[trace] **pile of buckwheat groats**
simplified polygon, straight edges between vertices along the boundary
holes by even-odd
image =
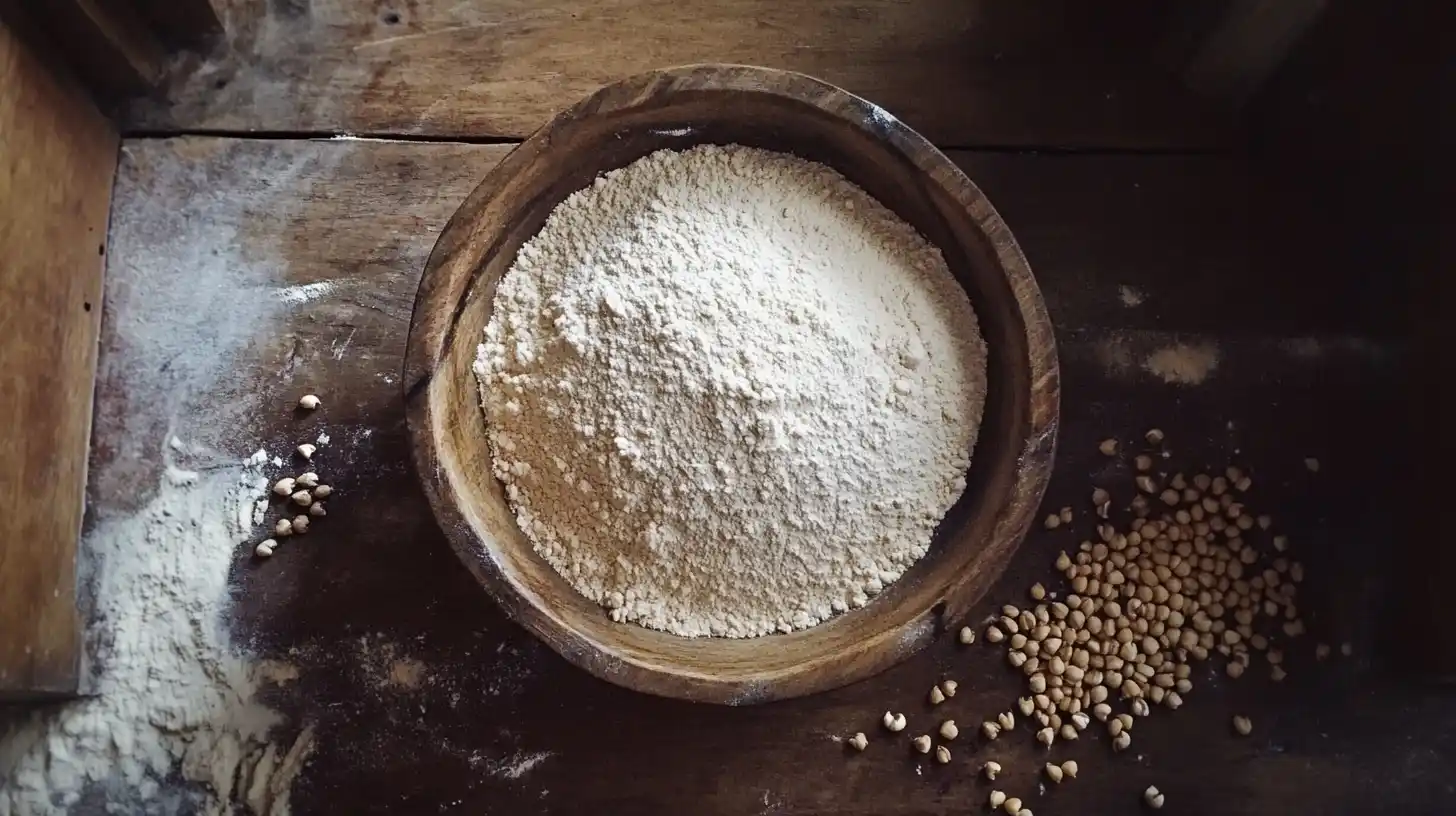
[[[1095,538],[1057,556],[1055,566],[1067,582],[1064,598],[1038,582],[1029,589],[1031,608],[1008,604],[986,622],[983,639],[1005,650],[1008,662],[1026,677],[1026,692],[1012,707],[980,723],[983,738],[993,741],[1014,730],[1018,719],[1028,723],[1036,741],[1049,750],[1056,742],[1075,740],[1096,722],[1105,728],[1116,753],[1129,749],[1136,718],[1150,716],[1156,706],[1177,710],[1194,687],[1193,665],[1219,654],[1228,677],[1238,679],[1261,658],[1273,682],[1285,679],[1284,649],[1306,633],[1297,603],[1305,567],[1290,557],[1288,537],[1274,532],[1274,519],[1247,506],[1254,478],[1233,464],[1216,474],[1167,471],[1163,432],[1154,428],[1143,435],[1148,449],[1133,456],[1135,495],[1122,506],[1128,513],[1114,516],[1114,497],[1107,488],[1093,487],[1088,500],[1098,519]],[[952,758],[947,744],[960,734],[953,719],[939,725],[940,746],[927,734],[911,738],[911,749],[947,765]],[[993,789],[988,804],[1014,816],[1032,816],[1023,800]],[[1077,762],[1045,763],[1043,774],[1053,784],[1077,777]],[[1043,527],[1053,531],[1074,521],[1072,506],[1046,515]],[[937,706],[956,693],[956,681],[945,680],[929,692],[929,703]],[[885,712],[882,725],[890,732],[902,732],[908,724],[904,714]],[[1162,808],[1166,795],[1150,786],[1141,797],[1148,808]],[[1232,717],[1232,732],[1247,737],[1255,726],[1247,716]],[[1122,446],[1113,438],[1098,445],[1103,456],[1118,457]],[[989,760],[980,767],[988,782],[1002,772],[1001,764]],[[854,750],[866,750],[869,738],[858,732],[847,742]],[[975,628],[961,628],[959,642],[968,646],[978,639]],[[1324,643],[1314,646],[1316,659],[1328,659],[1332,649]],[[1307,470],[1318,472],[1318,459],[1305,459]],[[1349,657],[1352,648],[1345,642],[1339,652]]]
[[[272,493],[283,499],[279,517],[272,528],[273,536],[258,543],[253,551],[256,556],[265,559],[271,557],[279,545],[278,539],[294,535],[302,535],[307,533],[313,520],[327,515],[324,500],[332,495],[334,489],[329,485],[321,482],[318,473],[311,469],[294,477],[282,477],[272,487]],[[301,443],[294,450],[295,455],[311,465],[318,446],[311,443]],[[321,401],[316,395],[308,394],[299,399],[298,408],[304,411],[314,411],[320,407]],[[293,517],[288,517],[290,503],[297,508]],[[321,437],[320,444],[326,441]]]

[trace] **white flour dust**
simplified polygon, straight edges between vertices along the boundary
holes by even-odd
[[[1166,383],[1178,385],[1200,385],[1218,368],[1219,352],[1217,346],[1208,343],[1192,344],[1177,343],[1157,349],[1144,362],[1145,369]]]
[[[312,730],[306,728],[289,748],[268,743],[268,732],[281,718],[255,698],[266,677],[260,667],[232,650],[222,616],[229,599],[227,576],[239,543],[252,527],[254,500],[268,485],[259,468],[268,460],[261,450],[241,466],[212,467],[200,473],[169,464],[155,499],[135,514],[104,519],[86,535],[83,549],[96,604],[87,636],[94,656],[92,696],[37,713],[0,735],[0,816],[65,813],[69,811],[139,814],[287,814],[289,787],[312,748]],[[188,450],[175,440],[166,453],[170,459]]]
[[[487,764],[486,771],[490,776],[497,776],[512,780],[519,779],[529,773],[537,766],[552,756],[550,752],[540,752],[525,754],[519,752],[508,759],[491,761]]]
[[[970,303],[935,247],[868,195],[832,170],[791,156],[736,146],[704,146],[682,153],[662,151],[602,177],[558,206],[538,235],[524,245],[502,283],[476,366],[493,447],[495,475],[505,484],[520,526],[541,554],[584,595],[610,609],[613,617],[688,636],[748,637],[805,628],[865,603],[926,553],[934,528],[963,491],[985,397],[985,350]]]

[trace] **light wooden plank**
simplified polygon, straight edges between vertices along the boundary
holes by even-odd
[[[78,88],[53,76],[11,32],[0,24],[0,248],[0,429],[0,594],[0,699],[76,692],[81,654],[76,605],[75,556],[82,516],[98,333],[105,234],[118,142],[113,129]]]
[[[229,39],[211,58],[186,70],[164,98],[140,101],[130,112],[129,126],[153,131],[206,130],[428,135],[469,138],[525,136],[555,113],[606,82],[646,70],[693,62],[747,63],[807,72],[867,97],[941,144],[1095,146],[1125,148],[1227,145],[1229,125],[1151,63],[1151,49],[1163,14],[1161,4],[1144,0],[1099,4],[1054,0],[1009,3],[992,0],[737,0],[708,4],[663,0],[501,0],[489,3],[419,0],[396,4],[225,1],[219,4]]]

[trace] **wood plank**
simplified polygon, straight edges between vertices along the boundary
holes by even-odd
[[[75,556],[82,514],[99,324],[104,245],[118,141],[115,131],[79,88],[54,76],[4,25],[0,29],[0,208],[0,390],[0,550],[0,700],[77,692],[81,655],[76,606]]]
[[[1417,475],[1456,454],[1451,418],[1456,412],[1456,392],[1447,386],[1456,370],[1450,351],[1456,344],[1456,329],[1451,320],[1456,297],[1450,272],[1456,260],[1456,213],[1449,194],[1456,186],[1456,165],[1446,156],[1456,140],[1456,81],[1447,31],[1456,30],[1456,5],[1376,5],[1334,2],[1260,95],[1250,111],[1257,131],[1257,158],[1268,171],[1297,180],[1337,210],[1336,229],[1341,236],[1359,236],[1368,245],[1386,291],[1399,300],[1400,327],[1411,349],[1410,375],[1402,391],[1411,412],[1400,426],[1411,456],[1406,466],[1412,495],[1421,503],[1440,502],[1436,488]],[[1400,559],[1426,567],[1396,603],[1402,609],[1389,617],[1392,640],[1402,640],[1429,620],[1456,616],[1456,598],[1438,577],[1456,569],[1456,549],[1449,526],[1419,515],[1398,538]],[[1425,640],[1414,652],[1409,668],[1449,683],[1456,679],[1456,635]]]
[[[319,746],[293,797],[294,812],[673,813],[952,814],[980,807],[989,788],[974,776],[978,762],[995,757],[1007,767],[1004,789],[1032,793],[1041,759],[1027,734],[987,745],[964,737],[950,768],[921,766],[874,727],[885,707],[907,710],[916,729],[948,715],[972,724],[1010,705],[1018,683],[994,652],[941,641],[893,670],[846,689],[780,704],[743,708],[691,705],[628,692],[581,673],[500,615],[448,549],[410,472],[398,377],[416,281],[436,234],[479,177],[509,148],[487,145],[182,138],[132,141],[125,145],[115,219],[93,489],[99,512],[125,512],[155,479],[167,433],[241,458],[261,443],[278,450],[327,430],[340,503],[304,546],[283,551],[263,568],[238,566],[237,638],[301,671],[272,701],[298,722],[316,722]],[[1106,164],[1106,157],[1016,157],[956,154],[993,197],[1044,195],[1055,207],[1003,206],[1046,291],[1062,345],[1064,393],[1060,456],[1047,503],[1081,505],[1090,480],[1099,475],[1125,491],[1128,474],[1108,468],[1095,443],[1109,434],[1130,440],[1151,424],[1165,428],[1178,454],[1200,464],[1232,456],[1252,465],[1297,537],[1314,543],[1308,616],[1320,638],[1356,640],[1359,654],[1397,565],[1368,562],[1369,542],[1387,528],[1386,501],[1367,475],[1391,471],[1389,447],[1349,428],[1385,427],[1395,373],[1389,348],[1361,337],[1266,332],[1230,308],[1227,333],[1176,324],[1211,295],[1230,305],[1268,270],[1240,264],[1196,288],[1167,273],[1167,259],[1217,252],[1228,231],[1211,219],[1182,226],[1190,195],[1242,207],[1260,200],[1239,183],[1191,189],[1156,177],[1232,177],[1220,161],[1203,170],[1159,161]],[[1400,687],[1370,659],[1317,666],[1301,652],[1281,686],[1254,677],[1235,685],[1202,668],[1185,709],[1138,724],[1134,753],[1113,757],[1101,736],[1055,752],[1083,764],[1077,784],[1029,800],[1037,813],[1131,812],[1143,787],[1157,783],[1182,813],[1251,814],[1311,809],[1439,811],[1449,800],[1443,769],[1456,757],[1456,706],[1446,697]],[[1033,580],[1047,580],[1053,555],[1089,530],[1081,517],[1071,533],[1036,530],[979,614],[1020,597]],[[1139,366],[1148,353],[1176,340],[1217,345],[1221,362],[1202,386],[1170,386]],[[961,680],[961,694],[934,715],[922,701],[931,683],[947,675]],[[1146,307],[1121,307],[1117,289],[1137,267],[1146,267]],[[326,409],[300,420],[276,409],[310,389],[325,395]],[[380,682],[397,659],[419,661],[423,680],[413,687]],[[832,739],[862,729],[876,741],[865,755],[850,756]],[[1234,712],[1252,715],[1260,731],[1245,742],[1226,736]],[[1066,202],[1097,200],[1104,212],[1067,219]],[[1302,469],[1307,454],[1326,460],[1318,481]],[[1162,247],[1113,252],[1113,238]],[[1291,247],[1255,245],[1249,254],[1288,255]],[[188,354],[160,339],[162,334],[187,336]],[[1261,241],[1293,240],[1290,233],[1267,229]],[[1112,172],[1139,186],[1100,183]]]
[[[195,48],[206,46],[224,33],[216,11],[209,0],[132,0],[134,6],[164,40],[177,46]]]
[[[1449,71],[1450,50],[1446,33],[1456,28],[1456,6],[1441,3],[1427,7],[1399,4],[1385,8],[1358,3],[1333,2],[1248,109],[1256,153],[1268,162],[1268,171],[1297,177],[1322,195],[1350,198],[1352,210],[1363,210],[1372,198],[1381,200],[1380,214],[1397,207],[1389,224],[1398,228],[1412,216],[1408,211],[1444,200],[1456,173],[1443,155],[1456,136],[1456,124],[1448,113],[1456,100],[1456,82]],[[1355,217],[1373,226],[1386,221],[1361,211]],[[1388,59],[1392,46],[1399,49],[1400,59]]]
[[[150,28],[150,23],[139,16],[128,0],[49,0],[43,3],[24,0],[0,0],[0,12],[43,58],[61,60],[89,89],[94,100],[111,103],[129,95],[148,93],[165,75],[169,54]]]
[[[647,70],[692,62],[737,62],[803,71],[870,98],[939,144],[1141,148],[1204,147],[1229,144],[1230,124],[1149,63],[1163,5],[1145,0],[1093,5],[1062,0],[1008,3],[985,0],[813,0],[787,4],[761,0],[735,0],[708,6],[665,0],[508,0],[486,4],[431,0],[368,4],[230,1],[219,3],[229,41],[160,98],[137,102],[127,119],[128,127],[159,133],[183,130],[401,134],[463,138],[524,137],[556,112],[607,82]]]
[[[1043,288],[1054,319],[1063,327],[1117,326],[1226,334],[1285,334],[1362,331],[1391,334],[1400,330],[1400,288],[1382,284],[1379,273],[1388,250],[1368,230],[1350,229],[1331,241],[1329,211],[1299,188],[1259,174],[1245,162],[1230,158],[1163,156],[1050,156],[961,153],[957,161],[985,191],[1017,235]]]
[[[1318,19],[1325,7],[1327,0],[1238,0],[1229,5],[1217,26],[1200,45],[1184,71],[1185,80],[1190,87],[1201,94],[1229,99],[1240,105],[1249,99],[1277,69],[1298,41]]]

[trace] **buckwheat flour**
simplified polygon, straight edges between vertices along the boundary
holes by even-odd
[[[289,813],[289,789],[313,747],[313,729],[306,726],[291,744],[270,742],[271,731],[283,718],[262,702],[260,692],[268,681],[258,664],[234,648],[225,625],[224,610],[231,601],[227,577],[241,538],[252,530],[255,498],[267,492],[262,450],[238,466],[218,461],[199,471],[177,466],[192,453],[175,438],[168,452],[168,467],[154,500],[134,515],[105,519],[86,533],[84,562],[95,588],[95,611],[86,635],[94,658],[92,695],[35,711],[0,727],[0,816],[56,816],[60,814],[170,814],[285,816]]]
[[[613,618],[689,636],[748,637],[805,628],[865,603],[925,554],[937,523],[962,493],[985,398],[985,350],[971,306],[936,248],[876,201],[829,168],[791,156],[738,146],[705,146],[682,152],[661,151],[603,177],[557,206],[539,234],[525,244],[502,282],[476,365],[498,478],[503,482],[521,528],[540,554],[582,594],[610,609]]]

